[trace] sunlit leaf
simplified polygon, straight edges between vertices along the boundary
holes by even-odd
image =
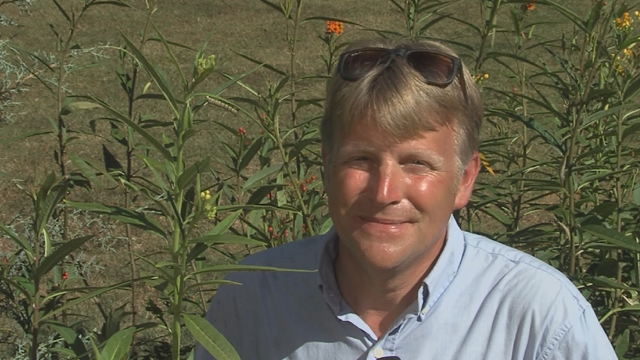
[[[119,331],[110,337],[107,341],[103,349],[102,354],[102,358],[105,360],[119,360],[126,359],[133,337],[135,330],[134,326],[129,328]]]
[[[223,335],[214,328],[212,324],[200,316],[188,314],[183,314],[184,323],[195,340],[202,346],[215,358],[219,360],[241,360],[231,344],[225,339]]]

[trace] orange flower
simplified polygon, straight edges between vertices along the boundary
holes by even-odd
[[[334,35],[340,36],[343,32],[343,23],[338,21],[327,20],[326,23],[326,33],[327,35],[331,35],[336,34]]]
[[[631,22],[633,21],[630,17],[628,12],[623,13],[623,14],[621,18],[616,18],[615,21],[615,25],[617,29],[624,30],[628,30],[631,26]]]
[[[535,4],[533,3],[527,3],[526,6],[526,10],[529,11],[533,11],[535,8]]]

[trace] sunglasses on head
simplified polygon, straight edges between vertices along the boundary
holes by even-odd
[[[404,59],[406,63],[419,73],[427,84],[443,88],[448,87],[458,76],[464,99],[468,101],[461,60],[457,57],[438,51],[422,49],[407,49],[400,46],[393,49],[381,48],[364,48],[343,52],[340,56],[338,64],[338,73],[345,81],[355,81],[379,66],[388,67],[397,56]]]

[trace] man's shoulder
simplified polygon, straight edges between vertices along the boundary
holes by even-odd
[[[247,265],[253,265],[279,267],[294,269],[298,269],[313,270],[317,269],[320,255],[324,249],[327,239],[327,235],[318,235],[307,238],[290,242],[279,246],[267,249],[251,255],[242,260],[240,264]]]
[[[511,280],[513,286],[522,288],[525,293],[542,290],[550,296],[561,296],[576,303],[582,309],[588,304],[580,292],[567,276],[549,264],[527,253],[483,236],[471,233],[464,232],[465,242],[468,251],[472,251],[471,257],[477,257],[483,254],[491,261],[493,266],[502,266],[504,270],[504,280]]]

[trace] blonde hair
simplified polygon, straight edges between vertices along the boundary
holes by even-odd
[[[456,133],[455,145],[458,153],[458,167],[460,171],[474,152],[478,149],[480,128],[483,114],[481,97],[475,83],[465,67],[461,69],[466,85],[466,100],[458,78],[452,83],[444,88],[427,84],[420,73],[415,70],[405,61],[395,59],[387,66],[378,66],[355,81],[347,81],[341,78],[337,70],[328,84],[325,110],[321,125],[322,144],[330,161],[332,153],[343,137],[347,136],[356,123],[368,122],[386,132],[398,142],[411,139],[426,131],[434,131],[443,126],[450,126]],[[347,50],[369,47],[376,47],[392,49],[402,45],[406,50],[417,49],[432,50],[456,56],[452,50],[441,44],[431,41],[423,41],[410,44],[400,44],[388,39],[365,39],[352,43]]]

